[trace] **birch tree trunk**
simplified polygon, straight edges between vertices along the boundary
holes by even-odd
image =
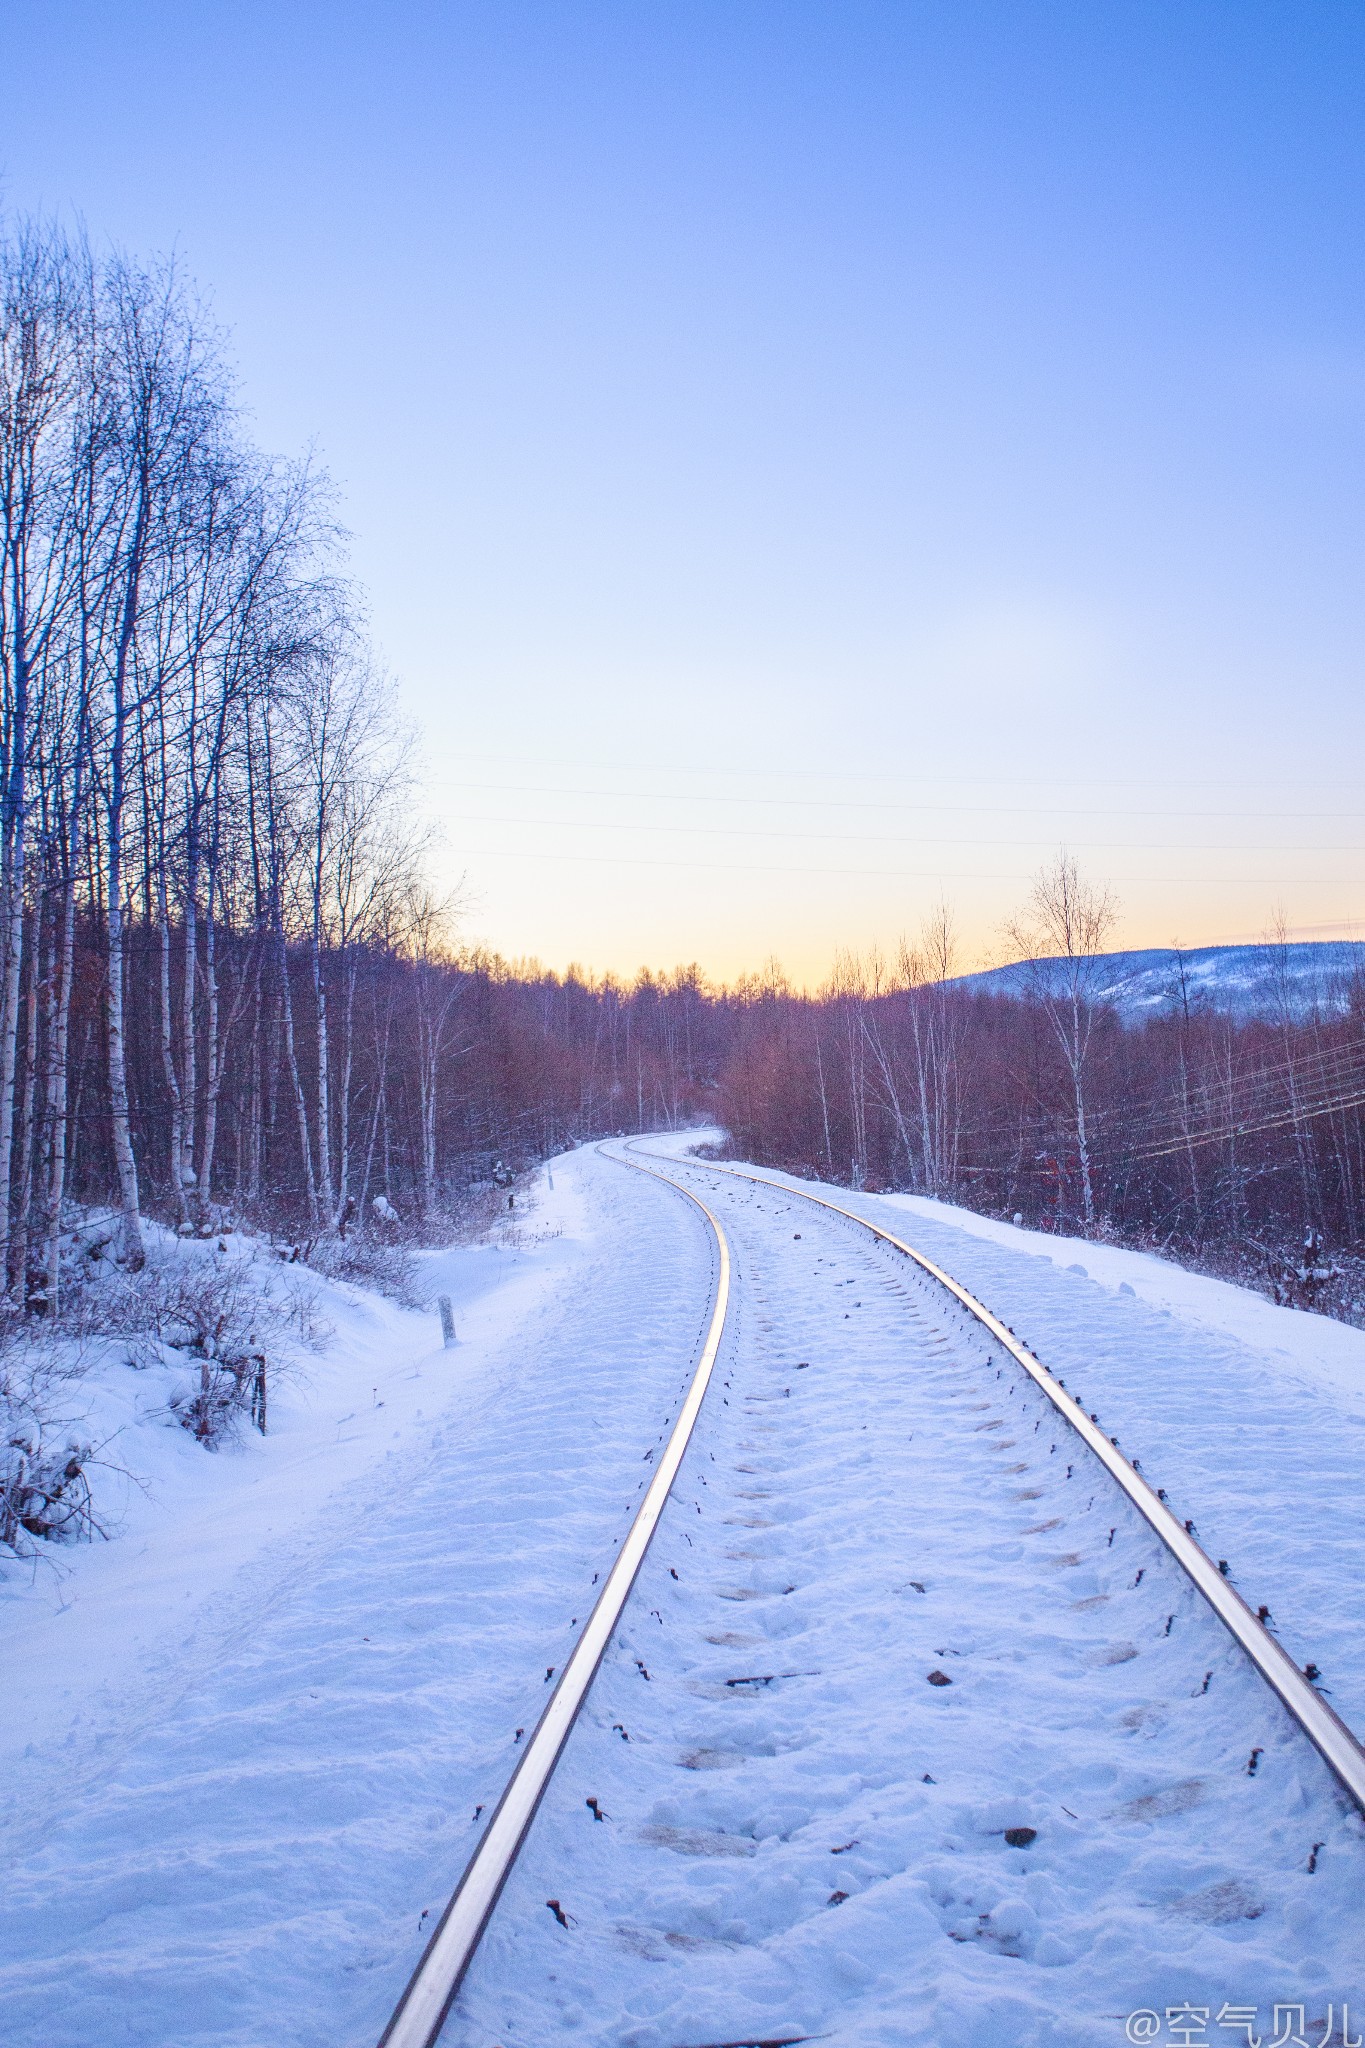
[[[44,890],[40,887],[36,893],[29,950],[27,989],[24,1010],[24,1045],[19,1116],[13,1228],[10,1249],[10,1284],[21,1302],[27,1301],[28,1259],[32,1207],[34,1144],[39,1052],[38,1037],[40,987],[49,972],[51,948],[50,920],[44,920]]]
[[[281,986],[281,1008],[286,1059],[296,1107],[301,1158],[304,1170],[310,1223],[315,1232],[322,1226],[309,1126],[307,1105],[296,1052],[293,1013],[285,939],[282,927],[278,934],[278,957]]]
[[[315,920],[310,949],[310,961],[314,1004],[317,1050],[316,1106],[318,1166],[321,1205],[329,1226],[335,1226],[336,1214],[331,1167],[328,1022],[326,986],[323,973],[321,945],[315,906]]]
[[[211,1186],[217,1137],[218,1106],[225,1062],[225,1044],[219,1045],[219,992],[216,949],[216,923],[211,892],[204,923],[205,959],[205,1101],[202,1146],[197,1175],[197,1211],[200,1230],[206,1233],[211,1226],[212,1208]]]
[[[105,994],[110,1121],[122,1216],[123,1257],[131,1270],[140,1270],[145,1262],[137,1167],[131,1139],[125,1032],[125,935],[121,846],[122,826],[121,798],[111,805],[108,850],[108,967]]]
[[[0,997],[0,1273],[8,1273],[11,1212],[10,1194],[21,971],[23,952],[27,835],[28,657],[24,592],[17,567],[10,583],[14,612],[11,701],[7,720],[9,759],[4,795],[3,866],[0,899],[4,906],[3,963],[3,993]]]
[[[343,1015],[343,1052],[339,1091],[338,1180],[336,1204],[336,1217],[338,1221],[345,1215],[350,1197],[350,1146],[351,1096],[354,1054],[354,1013],[358,963],[353,949],[349,957],[343,957],[345,1000]]]
[[[197,822],[192,808],[187,829],[187,872],[184,904],[183,973],[181,996],[181,1026],[182,1116],[179,1155],[176,1164],[178,1206],[188,1221],[188,1193],[195,1181],[197,1074],[195,1017],[198,962],[198,855]]]
[[[108,959],[105,999],[110,1123],[122,1214],[123,1257],[131,1270],[140,1270],[145,1263],[137,1167],[131,1138],[125,1026],[125,930],[123,860],[128,666],[136,619],[147,509],[145,481],[139,501],[112,687],[112,720],[108,774],[106,866],[106,907]]]
[[[182,1231],[188,1228],[189,1218],[180,1168],[183,1155],[183,1101],[174,1055],[173,1034],[174,1028],[171,967],[172,946],[164,866],[163,862],[158,906],[159,1030],[163,1078],[170,1107],[170,1133],[169,1166],[173,1198],[176,1204],[178,1226]]]
[[[69,1031],[74,958],[76,863],[72,849],[68,849],[68,871],[63,879],[60,929],[54,975],[49,985],[50,1006],[47,1033],[47,1063],[43,1232],[43,1291],[47,1314],[56,1315],[60,1305],[60,1239],[68,1154],[67,1108]]]

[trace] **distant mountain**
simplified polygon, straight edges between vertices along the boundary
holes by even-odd
[[[1129,1022],[1173,1012],[1187,1001],[1189,1008],[1228,1014],[1240,1019],[1276,1015],[1286,1000],[1292,1015],[1300,1017],[1319,1007],[1329,1012],[1344,1009],[1351,979],[1365,975],[1365,942],[1293,942],[1283,946],[1247,945],[1194,948],[1182,952],[1160,948],[1097,955],[1096,1000],[1110,1004]],[[990,993],[1027,997],[1034,989],[1037,975],[1054,971],[1060,984],[1063,962],[1044,959],[1018,962],[958,978],[950,985]]]

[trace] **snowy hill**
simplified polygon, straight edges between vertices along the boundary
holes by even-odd
[[[1365,971],[1365,945],[1352,941],[1293,942],[1283,946],[1251,945],[1212,946],[1179,952],[1168,947],[1098,955],[1095,995],[1131,1022],[1175,1011],[1186,1001],[1190,1009],[1212,1010],[1242,1018],[1279,1015],[1284,1004],[1292,1017],[1302,1018],[1318,1006],[1329,1012],[1344,1009],[1351,980]],[[1045,960],[1017,962],[958,978],[952,985],[990,993],[1025,996],[1035,988],[1037,975],[1063,963]]]

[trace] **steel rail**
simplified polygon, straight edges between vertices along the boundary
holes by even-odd
[[[676,1189],[700,1209],[714,1235],[719,1261],[714,1308],[701,1355],[653,1478],[575,1648],[380,2040],[379,2048],[434,2048],[454,1999],[525,1838],[631,1592],[685,1454],[713,1371],[728,1311],[731,1266],[728,1242],[715,1214],[690,1188],[657,1168],[607,1155]]]
[[[1109,1473],[1173,1557],[1308,1738],[1352,1801],[1365,1813],[1365,1747],[1318,1692],[1177,1517],[1054,1376],[996,1315],[934,1261],[877,1223],[840,1204],[768,1176],[697,1159],[696,1171],[717,1171],[800,1198],[857,1224],[909,1259],[949,1293],[1024,1370]]]

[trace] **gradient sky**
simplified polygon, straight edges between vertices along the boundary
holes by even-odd
[[[1277,908],[1303,934],[1363,930],[1362,441],[1365,424],[1365,12],[1354,0],[885,4],[849,0],[607,5],[0,0],[0,171],[11,206],[63,209],[138,251],[179,247],[230,329],[259,439],[286,452],[314,441],[338,480],[377,640],[416,722],[446,882],[464,877],[466,932],[512,955],[623,970],[693,959],[724,977],[777,956],[797,979],[819,979],[838,946],[891,948],[941,895],[955,908],[966,963],[992,957],[1036,867],[1062,842],[1121,898],[1123,943],[1255,937]]]

